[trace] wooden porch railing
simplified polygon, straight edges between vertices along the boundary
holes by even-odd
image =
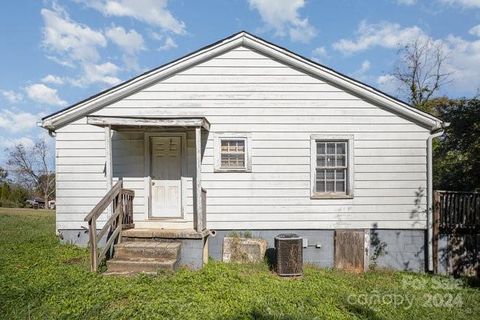
[[[133,228],[133,206],[134,190],[123,189],[123,181],[119,180],[105,196],[100,201],[85,218],[84,220],[88,222],[89,228],[89,240],[91,267],[91,271],[96,271],[99,265],[106,256],[108,252],[112,250],[114,244],[120,242],[122,229]],[[98,233],[96,226],[98,217],[106,210],[111,203],[113,207],[113,214]],[[98,244],[105,235],[107,235],[105,245],[99,253]]]

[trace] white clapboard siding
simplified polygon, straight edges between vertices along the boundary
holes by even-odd
[[[335,109],[340,110],[358,108],[361,110],[368,109],[379,109],[363,100],[359,100],[352,97],[352,99],[342,100],[302,100],[302,105],[293,104],[288,100],[251,100],[247,101],[231,100],[217,100],[219,99],[210,100],[194,101],[185,99],[179,100],[138,100],[133,99],[129,100],[120,100],[108,107],[110,112],[114,109],[118,112],[130,112],[127,110],[133,107],[137,108],[140,112],[148,109],[150,113],[152,109],[157,108],[158,111],[172,112],[171,107],[180,112],[184,109],[202,106],[202,110],[197,110],[199,113],[205,109],[205,112],[219,108],[224,109],[235,109],[239,107],[253,109],[267,109],[267,113],[277,110],[313,110],[311,109],[330,110]],[[196,112],[193,108],[190,112]],[[103,112],[99,109],[98,114]],[[387,111],[385,114],[389,114]]]
[[[362,215],[359,215],[355,213],[342,213],[340,216],[336,213],[327,213],[321,214],[322,220],[331,221],[340,220],[362,221],[366,215],[370,219],[377,221],[387,221],[393,217],[397,218],[397,219],[406,221],[410,219],[410,214],[399,212],[397,213],[366,213]],[[277,216],[276,212],[273,217],[272,214],[264,213],[257,217],[255,216],[259,213],[254,213],[234,216],[233,218],[231,214],[217,214],[211,213],[210,216],[214,221],[223,222],[232,221],[232,220],[242,222],[254,220],[259,221],[269,221],[273,218],[277,221],[288,221],[291,219],[288,214],[280,214]],[[295,213],[295,221],[312,221],[316,220],[316,214]]]
[[[288,188],[282,189],[249,189],[227,188],[220,189],[208,189],[208,198],[210,202],[214,198],[231,198],[234,193],[236,198],[246,198],[250,199],[255,198],[264,198],[275,199],[288,197],[289,198],[308,198],[310,194],[310,189],[306,188],[292,189]],[[369,198],[370,203],[376,202],[373,198],[378,199],[384,197],[388,199],[380,201],[392,201],[392,198],[402,198],[404,197],[410,199],[418,194],[419,190],[412,190],[411,188],[381,189],[373,189],[355,189],[355,199],[362,198]],[[326,200],[320,200],[311,204],[317,205],[321,204]]]
[[[352,228],[353,224],[358,229],[369,229],[373,227],[381,229],[392,229],[392,220],[381,221],[365,218],[364,219],[357,221],[335,219],[331,221],[326,221],[321,219],[317,219],[309,221],[299,221],[291,218],[289,221],[275,221],[274,228],[277,229],[289,230],[294,229],[306,229],[305,225],[309,229],[343,229]],[[234,221],[230,220],[226,222],[220,222],[213,220],[213,222],[209,223],[209,227],[220,230],[223,229],[227,229],[251,230],[252,221]],[[396,220],[396,225],[399,227],[403,225],[407,225],[411,228],[424,229],[426,228],[426,219],[420,219],[413,225],[410,218],[408,221]],[[272,221],[255,221],[255,229],[272,229]],[[374,226],[371,221],[376,221]]]
[[[315,78],[241,46],[154,84],[97,111],[92,114],[108,116],[204,116],[211,122],[211,130],[207,137],[202,162],[202,185],[207,191],[207,227],[214,229],[370,228],[375,223],[380,228],[425,228],[426,154],[427,130],[382,108],[328,83],[323,79]],[[83,217],[106,191],[104,173],[105,157],[103,129],[87,125],[85,117],[57,131],[57,228],[78,229],[84,225]],[[144,134],[140,129],[133,132],[113,132],[114,177],[123,177],[125,187],[135,190],[134,217],[137,227],[180,227],[193,219],[193,198],[192,181],[195,165],[194,158],[195,148],[193,131],[187,131],[187,172],[184,214],[185,221],[145,223]],[[310,199],[310,138],[312,134],[354,135],[354,199]],[[214,134],[223,133],[250,133],[252,173],[214,173]]]
[[[243,205],[262,206],[272,206],[277,205],[292,206],[292,207],[301,205],[304,206],[311,206],[323,208],[326,206],[335,206],[339,202],[334,199],[325,199],[317,201],[313,201],[307,197],[290,197],[288,196],[280,197],[217,197],[212,196],[209,200],[209,205],[214,206],[222,206],[226,203],[233,206]],[[377,198],[372,196],[370,197],[356,197],[345,202],[355,206],[359,205],[370,205],[373,203],[380,205],[425,205],[423,197],[418,203],[414,203],[409,197],[388,197],[390,198],[383,197]],[[187,200],[187,205],[193,205],[193,198],[189,197]]]
[[[426,141],[422,140],[400,141],[367,140],[361,140],[355,139],[355,149],[371,149],[372,147],[379,148],[392,149],[419,148],[424,149]],[[255,139],[251,142],[253,150],[254,149],[310,149],[310,140],[277,140],[267,139],[263,140]],[[213,149],[214,146],[213,139],[208,139],[205,149]]]
[[[224,92],[286,92],[284,83],[262,83],[258,84],[240,83],[226,83],[221,86]],[[342,92],[341,89],[333,87],[326,83],[319,82],[317,83],[296,83],[288,85],[288,91],[293,92],[319,92],[323,91],[336,92]],[[169,83],[161,82],[145,89],[144,92],[184,92],[185,89],[177,83]],[[198,83],[190,84],[188,91],[191,92],[218,92],[219,87],[219,83],[204,83],[200,82]]]

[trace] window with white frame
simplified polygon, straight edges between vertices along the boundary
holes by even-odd
[[[251,167],[249,157],[250,153],[249,148],[249,134],[218,134],[215,138],[215,171],[221,172],[230,171],[238,171],[242,172],[250,171]]]
[[[322,137],[312,138],[312,195],[321,197],[336,196],[353,196],[353,177],[352,154],[353,149],[351,145],[354,140],[350,137],[340,137],[334,138]]]

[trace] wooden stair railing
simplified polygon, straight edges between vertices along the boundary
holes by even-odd
[[[123,181],[119,180],[83,220],[88,222],[89,230],[89,240],[90,254],[91,270],[95,272],[102,261],[106,257],[107,253],[113,249],[113,244],[121,242],[121,233],[122,229],[133,228],[133,206],[134,190],[123,189]],[[101,230],[97,233],[96,225],[98,217],[108,208],[111,203],[113,207],[113,213],[109,218]],[[105,235],[107,235],[105,245],[101,250],[98,254],[98,244]]]

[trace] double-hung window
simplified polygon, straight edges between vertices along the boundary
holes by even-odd
[[[247,172],[251,171],[250,150],[250,134],[232,133],[224,133],[222,134],[217,134],[214,139],[215,151],[214,149],[215,165],[215,172]]]
[[[312,197],[324,198],[333,197],[353,197],[353,138],[350,136],[312,136],[311,147],[312,158],[311,161],[311,171]]]

